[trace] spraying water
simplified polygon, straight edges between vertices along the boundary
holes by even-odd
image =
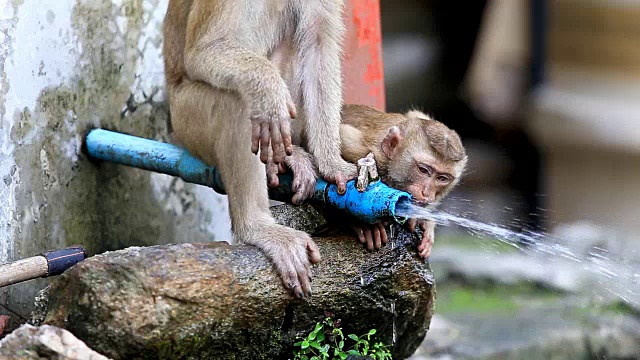
[[[549,234],[531,231],[518,232],[492,224],[483,223],[442,211],[424,208],[404,201],[399,203],[396,209],[396,216],[432,220],[438,224],[447,226],[454,224],[464,228],[473,235],[482,238],[490,237],[496,239],[530,255],[540,255],[564,259],[574,263],[595,276],[601,288],[634,307],[640,306],[640,267],[636,264],[620,259],[610,258],[607,249],[595,248],[583,255],[561,244]]]

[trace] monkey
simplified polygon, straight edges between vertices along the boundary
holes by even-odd
[[[370,153],[373,154],[381,180],[389,186],[409,193],[417,204],[427,207],[435,207],[459,182],[467,164],[468,158],[458,133],[418,110],[411,110],[404,114],[381,112],[371,107],[360,105],[345,105],[341,112],[342,121],[340,132],[342,141],[341,152],[344,159],[354,162]],[[388,241],[383,224],[375,224],[370,227],[359,225],[352,226],[360,242],[366,245],[369,250],[378,249]],[[423,230],[423,237],[417,249],[421,258],[429,258],[434,240],[435,221],[410,219],[408,223],[409,230],[413,232],[418,226]]]
[[[410,193],[416,203],[423,206],[434,207],[458,184],[467,164],[467,156],[459,135],[442,123],[417,110],[411,110],[404,114],[396,113],[386,113],[365,105],[345,104],[341,111],[341,123],[340,128],[342,157],[346,160],[354,163],[372,152],[381,180],[389,186]],[[296,186],[292,187],[296,192],[294,196],[299,202],[311,196],[308,189],[314,186],[313,169],[303,154],[303,149],[296,148],[296,155],[287,158],[285,162],[292,170]],[[378,249],[388,242],[384,222],[371,225],[359,224],[350,225],[359,240],[370,250]],[[423,236],[418,247],[419,257],[429,258],[434,239],[435,225],[434,221],[410,219],[408,223],[409,230],[414,232],[417,226],[423,230]],[[278,185],[274,167],[268,171],[269,186]],[[281,166],[279,172],[284,170]]]
[[[170,0],[163,24],[163,52],[167,94],[173,131],[177,141],[195,156],[219,170],[228,196],[233,241],[257,246],[272,261],[286,287],[298,297],[311,296],[311,265],[321,261],[319,249],[308,234],[277,224],[269,209],[265,163],[281,164],[287,155],[293,155],[292,139],[299,144],[304,144],[320,175],[344,193],[347,180],[355,176],[357,166],[344,160],[340,153],[340,111],[342,103],[341,50],[344,27],[342,22],[343,0]]]

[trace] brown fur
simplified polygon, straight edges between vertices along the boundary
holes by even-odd
[[[420,201],[426,206],[436,206],[458,183],[466,166],[467,160],[466,151],[457,133],[443,124],[416,110],[409,111],[405,114],[381,112],[371,107],[362,105],[343,105],[341,112],[342,122],[340,126],[341,152],[344,159],[353,163],[373,152],[379,174],[383,182],[390,186],[410,193],[414,199]],[[315,171],[312,163],[301,156],[305,150],[296,146],[295,151],[298,155],[287,157],[287,166],[293,171],[295,183],[302,184],[294,197],[300,202],[312,194],[306,189],[314,188],[315,180]],[[387,242],[386,229],[380,224],[369,225],[359,224],[351,224],[358,238],[369,250],[378,249]],[[419,227],[423,232],[423,237],[418,249],[420,256],[425,258],[429,256],[434,238],[435,223],[431,221],[410,219],[409,227],[412,231]],[[271,186],[277,185],[278,167],[271,165],[268,170]],[[420,171],[420,165],[432,167],[434,172],[430,177]],[[443,184],[437,181],[438,176],[447,176],[448,182]]]
[[[405,114],[381,112],[369,106],[348,104],[343,106],[341,114],[342,119],[341,134],[343,140],[341,151],[344,159],[353,163],[366,156],[369,152],[373,153],[380,173],[384,180],[388,180],[398,185],[396,179],[401,178],[401,174],[389,174],[389,164],[391,160],[382,150],[381,145],[392,127],[396,126],[406,135],[400,146],[400,150],[406,153],[408,148],[413,151],[416,147],[421,151],[435,156],[448,165],[448,169],[454,175],[456,184],[466,166],[467,158],[465,149],[458,134],[443,124],[416,110],[411,110]],[[407,159],[397,159],[394,161],[403,161]]]
[[[373,152],[382,181],[390,186],[410,193],[416,200],[420,201],[426,206],[436,206],[458,183],[467,164],[467,155],[458,134],[443,124],[416,110],[412,110],[404,114],[381,112],[368,106],[358,105],[344,105],[342,111],[341,135],[342,139],[342,156],[348,161],[354,162]],[[378,225],[370,226],[360,224],[352,226],[361,242],[371,250],[379,248],[387,242],[385,228]],[[419,226],[423,231],[423,238],[418,250],[421,257],[429,257],[434,237],[435,222],[411,220],[408,225],[412,231]],[[433,176],[428,176],[420,171],[419,164],[431,167],[435,170]],[[442,175],[447,176],[450,182],[441,184],[437,179]]]

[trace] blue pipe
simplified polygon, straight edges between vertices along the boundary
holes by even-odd
[[[102,129],[94,129],[86,136],[86,146],[88,154],[93,158],[180,177],[188,182],[207,186],[222,194],[226,193],[219,173],[215,167],[209,166],[190,154],[185,149],[169,144],[106,130]],[[387,218],[392,218],[401,224],[407,219],[395,216],[395,210],[398,203],[402,201],[411,201],[411,197],[408,193],[391,188],[379,181],[370,183],[365,191],[361,192],[356,189],[356,180],[352,180],[347,183],[346,193],[342,195],[338,194],[336,185],[328,183],[322,179],[317,179],[313,200],[347,211],[362,221],[372,224]],[[293,192],[291,188],[292,178],[290,174],[280,175],[280,186],[269,191],[270,199],[290,202]]]
[[[219,193],[226,195],[219,172],[213,167],[208,166],[200,160],[190,154],[184,149],[174,145],[102,129],[94,129],[86,136],[86,145],[88,153],[93,158],[138,168],[157,172],[180,177],[187,182],[198,184],[210,187]]]

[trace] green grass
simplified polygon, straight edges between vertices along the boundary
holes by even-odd
[[[523,299],[532,300],[539,300],[544,302],[557,300],[562,295],[530,285],[526,284],[511,286],[503,286],[489,285],[478,287],[465,287],[455,284],[448,284],[437,287],[436,313],[441,314],[464,313],[496,313],[509,314],[517,312],[520,309]]]
[[[436,313],[443,314],[469,312],[481,313],[496,312],[516,312],[519,308],[516,302],[510,297],[498,291],[483,291],[461,288],[452,289],[448,291],[442,291],[440,287],[438,289],[436,304]]]
[[[640,312],[632,307],[626,303],[620,300],[606,305],[601,307],[601,310],[606,313],[611,313],[619,315],[631,315],[640,317]]]

